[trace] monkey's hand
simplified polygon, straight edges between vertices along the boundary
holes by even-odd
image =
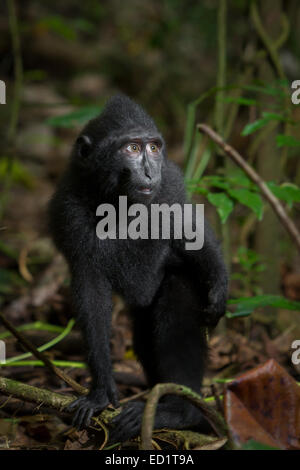
[[[117,389],[114,382],[109,389],[92,389],[88,395],[80,397],[71,403],[66,409],[67,412],[75,412],[72,422],[73,426],[79,429],[82,429],[90,425],[92,416],[97,413],[99,414],[104,409],[111,403],[115,407],[119,406]]]
[[[202,318],[205,326],[211,327],[215,327],[222,316],[224,316],[226,309],[227,291],[225,286],[217,285],[213,287],[208,291],[208,299],[207,304],[204,308],[202,312],[203,317]]]

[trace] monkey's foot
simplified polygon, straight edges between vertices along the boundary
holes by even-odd
[[[97,413],[98,414],[102,411],[108,406],[110,402],[116,407],[118,406],[118,401],[116,396],[111,397],[111,399],[108,398],[108,394],[104,391],[92,391],[87,395],[79,398],[71,403],[66,409],[67,412],[75,412],[72,422],[73,426],[79,429],[81,429],[90,425],[92,416]]]
[[[210,433],[212,429],[208,422],[204,418],[200,410],[196,408],[192,404],[178,400],[178,397],[172,397],[170,403],[159,403],[156,410],[154,429],[161,429],[165,428],[174,429],[185,429],[196,427],[199,432],[204,433]],[[123,408],[122,412],[114,418],[110,424],[109,437],[109,443],[125,442],[141,434],[142,416],[145,408],[145,404],[141,402],[131,402]]]
[[[111,425],[109,432],[109,442],[112,443],[120,442],[124,442],[139,435],[141,430],[141,425],[142,415],[144,410],[145,404],[141,402],[132,402],[125,406],[119,415],[118,415],[112,420]]]

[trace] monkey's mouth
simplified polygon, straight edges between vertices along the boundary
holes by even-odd
[[[139,189],[139,192],[146,195],[150,195],[152,192],[152,188],[148,187],[143,187]]]

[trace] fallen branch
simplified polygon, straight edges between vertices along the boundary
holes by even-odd
[[[53,392],[43,389],[29,385],[13,380],[6,378],[0,377],[0,392],[8,396],[33,403],[46,406],[61,411],[65,407],[69,405],[77,397],[70,395],[64,395],[59,393]]]
[[[219,437],[224,437],[227,433],[227,429],[226,424],[222,416],[209,405],[197,394],[187,387],[175,384],[158,384],[152,390],[147,401],[143,417],[141,438],[142,442],[141,449],[152,449],[152,433],[156,408],[160,397],[166,394],[173,394],[181,396],[189,400],[200,409]],[[77,398],[73,395],[67,395],[25,384],[21,382],[6,378],[0,376],[0,392],[6,396],[37,404],[39,406],[45,406],[61,412],[71,403]],[[106,442],[108,438],[106,426],[121,412],[121,408],[113,410],[107,408],[98,415],[92,418],[94,423],[90,427],[95,430],[95,424],[105,430]],[[126,403],[130,399],[124,399],[120,401]],[[130,400],[138,398],[136,396],[132,396]],[[231,446],[229,439],[227,445]]]
[[[38,359],[43,362],[48,369],[70,386],[77,392],[80,394],[85,394],[89,391],[84,387],[83,387],[57,367],[49,360],[47,356],[42,353],[27,339],[8,321],[2,313],[0,313],[0,319],[6,328],[17,338],[20,343]]]
[[[190,401],[198,408],[202,411],[204,417],[205,417],[219,437],[223,437],[227,435],[227,426],[222,416],[209,405],[196,393],[189,388],[184,386],[171,383],[167,383],[163,384],[157,384],[149,393],[144,412],[142,421],[141,440],[141,450],[152,450],[152,434],[154,425],[156,409],[160,398],[165,395],[171,394],[180,396]]]
[[[234,162],[234,163],[238,165],[260,189],[262,194],[271,206],[281,222],[300,251],[300,234],[295,224],[290,218],[279,200],[271,191],[266,184],[258,174],[233,147],[226,143],[219,134],[218,134],[210,127],[204,124],[199,124],[197,127],[199,131],[209,136]]]
[[[6,378],[0,377],[0,392],[7,396],[11,396],[18,399],[52,408],[56,410],[61,411],[77,398],[73,395],[67,395],[43,389]],[[120,409],[111,411],[108,409],[104,409],[98,417],[95,417],[96,422],[100,419],[105,423],[107,423],[113,419],[120,411]]]

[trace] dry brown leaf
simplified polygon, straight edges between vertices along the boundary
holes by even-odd
[[[234,441],[238,446],[250,439],[275,447],[285,449],[300,449],[300,388],[292,377],[274,360],[271,359],[265,363],[243,374],[228,385],[224,398],[225,417]]]

